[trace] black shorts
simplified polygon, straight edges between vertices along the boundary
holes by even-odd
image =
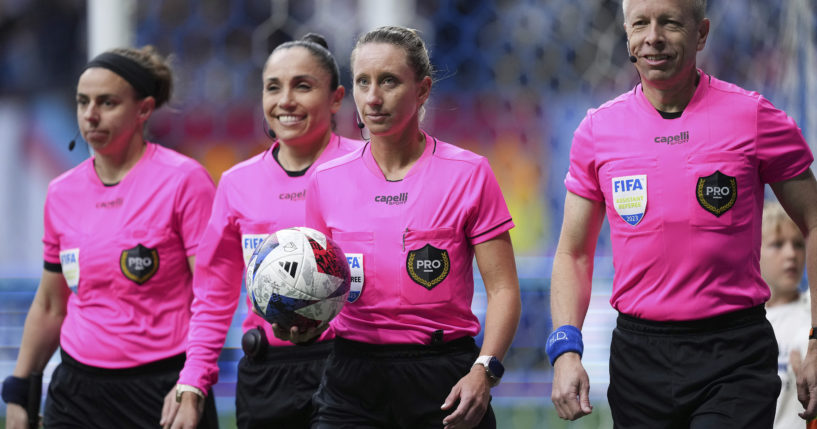
[[[44,414],[44,428],[84,428],[117,429],[158,427],[165,398],[177,382],[186,357],[182,354],[138,367],[119,369],[108,369],[89,366],[79,362],[61,350],[62,361],[53,374],[48,389]],[[218,428],[218,419],[213,396],[211,391],[205,403],[205,408],[199,428]]]
[[[332,349],[332,340],[305,346],[266,347],[264,356],[245,356],[239,361],[236,388],[236,411],[237,425],[238,429],[261,428],[309,428],[313,412],[312,397],[318,388],[327,359]]]
[[[317,410],[312,429],[345,428],[363,429],[370,428],[399,428],[410,429],[443,428],[443,420],[453,410],[440,410],[441,406],[455,384],[469,372],[479,352],[473,338],[467,337],[437,345],[374,345],[336,338],[334,351],[329,358],[321,385],[314,398]],[[496,428],[496,420],[490,404],[478,428]]]
[[[610,381],[608,399],[616,428],[772,428],[776,402],[781,386],[777,371],[778,348],[772,328],[765,316],[765,309],[760,306],[703,320],[676,322],[653,322],[620,314],[613,335],[610,354]]]

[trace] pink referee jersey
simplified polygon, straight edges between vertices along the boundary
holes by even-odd
[[[575,132],[565,184],[570,192],[586,198],[604,202],[611,231],[615,272],[611,305],[622,313],[651,320],[672,321],[700,319],[762,304],[771,293],[759,274],[759,255],[764,184],[790,179],[808,169],[813,157],[795,122],[760,95],[716,79],[699,71],[701,75],[696,91],[680,118],[664,120],[646,98],[640,85],[596,109],[591,109]]]
[[[359,148],[362,142],[344,138],[333,134],[329,143],[318,159],[303,176],[291,177],[283,170],[271,154],[278,142],[268,150],[231,168],[223,174],[219,182],[211,217],[201,241],[197,260],[195,277],[196,297],[194,301],[186,363],[180,377],[180,383],[195,386],[206,392],[218,379],[217,360],[222,348],[240,297],[245,266],[256,246],[270,234],[280,229],[304,225],[304,211],[307,180],[319,164]],[[273,336],[270,324],[254,313],[247,298],[248,313],[242,325],[244,332],[258,326],[263,327],[271,346],[292,346],[292,342],[282,341]],[[321,340],[335,337],[330,327],[322,336]]]
[[[444,341],[478,334],[480,325],[470,308],[474,290],[472,264],[475,245],[491,239],[514,226],[497,182],[485,158],[427,136],[425,151],[402,181],[387,181],[373,158],[368,144],[360,150],[321,166],[309,184],[307,203],[307,225],[327,233],[340,245],[350,262],[353,279],[353,292],[348,303],[333,322],[336,334],[346,339],[375,344],[413,343],[429,344],[435,331],[442,331]]]
[[[214,193],[213,182],[203,167],[193,160],[159,145],[147,143],[144,154],[128,174],[117,185],[105,186],[96,175],[92,158],[54,179],[49,185],[45,207],[44,261],[51,264],[60,264],[67,283],[72,290],[61,332],[60,345],[70,355],[84,364],[105,368],[128,368],[170,357],[185,351],[192,298],[192,277],[187,258],[196,254],[199,236],[206,224]]]

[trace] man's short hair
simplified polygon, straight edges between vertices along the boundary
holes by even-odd
[[[705,18],[706,14],[707,0],[687,0],[692,8],[693,17],[696,23],[701,22]],[[625,7],[628,0],[622,0],[622,9],[625,13],[624,18],[626,24],[626,9]]]

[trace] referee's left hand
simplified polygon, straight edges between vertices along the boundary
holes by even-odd
[[[169,421],[165,421],[163,428],[176,429],[193,429],[197,428],[203,414],[205,399],[193,392],[182,392],[182,401],[178,408],[177,412],[173,418]]]
[[[272,330],[275,337],[284,341],[289,341],[297,345],[309,344],[317,339],[322,333],[328,329],[329,325],[327,324],[322,324],[317,327],[313,327],[302,330],[295,326],[289,327],[281,326],[276,323],[272,323]]]
[[[793,369],[796,375],[798,399],[806,410],[799,414],[802,419],[811,420],[817,416],[817,340],[810,340],[805,358],[799,366],[799,371],[795,366],[793,362]]]
[[[454,411],[443,420],[444,428],[449,429],[471,428],[477,426],[484,416],[490,401],[490,387],[486,373],[482,365],[475,365],[467,375],[462,378],[452,389],[441,408],[443,410],[450,410],[459,400],[459,404]]]

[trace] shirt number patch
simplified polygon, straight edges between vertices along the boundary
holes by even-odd
[[[68,286],[73,293],[77,293],[80,276],[79,253],[79,248],[75,248],[73,249],[69,249],[63,250],[59,253],[62,272]]]
[[[356,301],[360,297],[364,281],[363,254],[361,253],[345,253],[350,270],[351,277],[350,292],[347,300],[351,303]]]
[[[637,225],[643,218],[646,210],[647,202],[647,175],[632,175],[628,176],[616,177],[612,179],[613,202],[616,211],[624,221],[633,226]]]

